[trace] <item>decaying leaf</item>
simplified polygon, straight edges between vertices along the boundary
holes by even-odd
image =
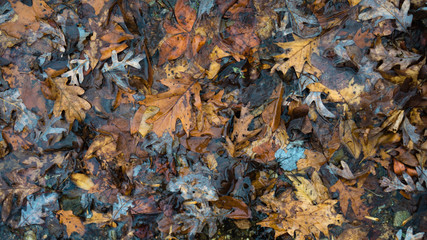
[[[423,232],[418,232],[420,233],[413,234],[413,229],[412,227],[408,227],[407,232],[406,230],[405,238],[402,237],[402,229],[399,230],[396,234],[396,238],[399,240],[419,240],[423,239],[423,237],[425,233]]]
[[[56,213],[59,217],[60,223],[64,224],[66,227],[66,231],[69,238],[73,232],[75,232],[82,236],[85,232],[85,228],[80,219],[80,218],[74,215],[72,210],[61,210]]]
[[[118,61],[117,51],[113,50],[111,57],[112,62],[111,65],[105,64],[102,69],[102,71],[106,77],[110,80],[114,82],[121,88],[125,90],[130,90],[126,75],[126,67],[131,66],[137,69],[141,69],[139,62],[145,58],[145,55],[139,55],[131,59],[133,55],[133,51],[128,51],[122,61]]]
[[[73,120],[83,121],[86,116],[85,112],[91,108],[91,104],[87,101],[79,96],[83,94],[84,90],[78,86],[67,86],[67,78],[57,78],[51,81],[54,94],[54,98],[56,99],[53,110],[54,116],[59,117],[64,110],[65,112],[66,120],[71,124],[75,121]]]
[[[290,175],[288,177],[292,182],[297,191],[296,190],[295,194],[300,201],[307,202],[314,204],[320,203],[326,201],[329,197],[328,190],[323,184],[321,179],[317,172],[313,172],[311,179],[311,182],[303,177],[294,177]]]
[[[122,215],[127,217],[129,209],[130,208],[134,207],[133,201],[128,199],[127,197],[122,196],[118,195],[117,198],[118,202],[114,203],[113,208],[112,220],[118,220]]]
[[[44,222],[45,221],[41,218],[46,214],[46,210],[44,210],[43,206],[51,204],[57,201],[58,195],[59,194],[54,193],[50,193],[48,194],[44,194],[35,198],[35,196],[33,195],[28,196],[27,199],[28,200],[27,205],[25,209],[22,209],[20,222],[18,223],[18,227],[21,227],[34,224],[43,224]]]
[[[200,95],[201,86],[197,81],[191,80],[188,76],[180,79],[166,79],[160,80],[161,83],[169,87],[169,91],[155,95],[147,95],[145,100],[140,103],[146,106],[155,106],[159,108],[159,112],[151,118],[146,121],[148,123],[153,123],[153,130],[158,136],[162,136],[166,130],[172,137],[175,130],[175,124],[178,119],[181,121],[183,128],[187,134],[189,134],[194,117],[192,99],[196,102],[201,102]]]
[[[258,134],[261,130],[262,129],[248,130],[249,125],[253,119],[255,117],[250,113],[249,108],[249,106],[243,106],[240,113],[240,118],[235,118],[233,131],[232,133],[232,137],[231,139],[237,143],[242,143],[247,140]]]
[[[322,231],[327,237],[329,235],[328,226],[332,224],[337,225],[341,225],[345,221],[343,216],[335,213],[334,206],[338,201],[329,199],[321,203],[314,205],[306,201],[295,200],[292,196],[292,192],[289,190],[284,192],[276,198],[273,191],[266,195],[259,197],[267,205],[267,209],[270,209],[267,218],[257,224],[264,227],[269,227],[275,229],[275,237],[288,233],[292,236],[296,235],[294,239],[304,240],[306,235],[313,235],[317,238],[319,238]]]
[[[387,19],[395,19],[397,23],[397,29],[401,31],[407,31],[407,28],[411,26],[413,16],[408,14],[410,6],[410,0],[405,0],[402,5],[400,10],[393,5],[390,1],[384,0],[364,0],[360,2],[360,5],[370,7],[370,9],[360,14],[359,17],[360,20],[366,20],[379,18],[375,22],[375,27],[378,23]]]
[[[70,84],[79,86],[78,85],[82,83],[84,79],[84,71],[88,71],[90,66],[90,61],[87,55],[86,54],[84,55],[85,59],[81,60],[82,59],[74,59],[69,62],[70,66],[73,64],[77,64],[74,68],[62,74],[61,77],[66,78],[71,77],[71,79]]]
[[[365,216],[369,216],[368,208],[363,202],[361,198],[365,191],[361,188],[357,188],[345,185],[343,183],[340,179],[337,183],[330,188],[330,190],[334,192],[338,190],[339,194],[340,205],[343,213],[346,214],[349,206],[351,206],[352,209],[357,219],[362,220]]]
[[[3,120],[10,122],[12,116],[12,112],[16,111],[17,117],[14,127],[14,131],[20,132],[26,127],[33,129],[37,124],[39,117],[35,114],[29,110],[27,108],[21,99],[19,99],[20,95],[19,91],[15,88],[16,89],[10,89],[6,91],[0,93],[0,101],[1,105],[0,111],[0,115]]]
[[[289,144],[288,144],[285,149],[278,149],[275,154],[276,161],[280,164],[281,168],[286,171],[292,171],[296,169],[297,169],[297,162],[305,157],[304,153],[305,149],[298,142],[294,142]]]

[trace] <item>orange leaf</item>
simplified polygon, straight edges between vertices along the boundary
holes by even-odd
[[[239,119],[235,118],[234,124],[234,128],[232,134],[232,140],[236,141],[237,143],[241,143],[253,137],[261,131],[261,129],[258,129],[250,131],[247,130],[250,124],[254,117],[250,112],[249,110],[249,106],[243,106],[241,110],[240,117]]]
[[[182,55],[183,55],[187,48],[189,36],[188,34],[177,34],[165,40],[162,45],[160,50],[159,57],[159,65],[163,64],[167,60],[172,60],[176,59]]]
[[[147,123],[153,123],[153,130],[160,138],[163,134],[166,130],[172,136],[173,136],[172,132],[175,131],[176,120],[180,120],[185,131],[189,135],[192,123],[194,121],[192,99],[196,102],[200,102],[200,93],[201,87],[199,83],[191,80],[190,80],[188,76],[180,79],[166,79],[160,80],[161,83],[169,87],[169,91],[155,95],[147,95],[145,100],[140,103],[146,106],[155,106],[159,108],[159,112],[151,118],[147,120]]]
[[[196,10],[187,4],[185,4],[189,2],[188,0],[178,0],[175,5],[175,13],[176,19],[178,23],[185,31],[190,32],[192,29],[197,16],[196,15]]]
[[[75,216],[72,211],[73,210],[66,210],[68,211],[63,210],[59,210],[56,215],[59,215],[60,223],[64,224],[66,227],[66,229],[68,237],[71,237],[72,232],[76,232],[82,236],[85,232],[85,228],[81,221],[79,217]]]
[[[281,107],[283,99],[282,97],[284,90],[283,85],[281,84],[276,87],[276,88],[273,92],[270,98],[270,99],[274,99],[265,109],[262,114],[262,119],[263,119],[265,123],[269,124],[273,132],[277,129],[280,123],[281,117],[280,119],[281,113]]]

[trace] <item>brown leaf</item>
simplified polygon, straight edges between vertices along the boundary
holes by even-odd
[[[361,198],[365,191],[361,188],[357,188],[349,186],[344,185],[340,179],[337,183],[330,188],[330,191],[334,192],[338,191],[339,193],[340,206],[344,214],[347,214],[348,206],[350,205],[357,219],[362,220],[363,220],[365,216],[369,216],[369,211],[368,213],[369,208],[363,203]]]
[[[233,130],[231,139],[237,143],[242,143],[258,134],[261,130],[262,129],[257,129],[249,131],[248,128],[254,117],[250,112],[249,110],[249,106],[243,106],[240,113],[240,118],[235,118]]]
[[[270,99],[274,99],[272,102],[267,105],[262,114],[263,121],[268,124],[273,132],[278,128],[281,120],[281,108],[283,99],[282,94],[283,96],[284,89],[282,83],[281,83],[275,89],[270,97]]]
[[[200,93],[201,87],[199,83],[190,79],[188,76],[180,79],[166,79],[160,80],[161,83],[169,87],[169,91],[155,95],[147,95],[145,100],[140,103],[146,106],[155,106],[159,108],[159,112],[151,118],[147,120],[147,123],[153,123],[153,130],[160,138],[166,130],[172,137],[175,130],[176,120],[180,120],[185,131],[189,135],[192,123],[194,120],[192,102],[193,98],[196,102],[200,100]]]
[[[76,232],[82,236],[83,236],[85,232],[85,228],[80,219],[80,218],[74,215],[72,210],[66,210],[68,211],[63,210],[59,210],[57,213],[59,216],[60,223],[64,224],[66,227],[66,229],[68,237],[71,237],[72,232]]]
[[[232,219],[249,219],[253,216],[251,216],[251,212],[246,203],[241,200],[228,196],[221,196],[215,203],[216,206],[220,208],[229,209],[233,209],[233,212],[225,216]]]
[[[314,151],[307,149],[304,153],[306,156],[306,158],[298,160],[297,164],[298,170],[301,170],[309,167],[313,167],[316,171],[319,171],[321,166],[325,163],[326,163],[327,160],[324,155],[319,152]]]
[[[27,35],[29,30],[36,31],[40,28],[40,19],[47,18],[54,12],[43,0],[33,0],[31,5],[25,4],[18,0],[12,0],[10,2],[13,9],[17,15],[16,21],[9,21],[4,23],[0,25],[0,29],[4,30],[6,32],[10,35],[16,38],[20,38],[22,35]]]
[[[66,84],[68,80],[67,78],[57,78],[54,80],[50,80],[53,89],[54,95],[56,100],[54,105],[53,112],[56,117],[59,117],[63,111],[65,111],[65,115],[68,122],[71,124],[77,119],[80,122],[84,120],[86,115],[85,112],[91,108],[91,105],[88,101],[78,96],[84,94],[84,90],[78,86],[69,86]]]
[[[94,140],[88,149],[83,159],[83,160],[87,160],[93,157],[97,157],[101,159],[101,160],[110,161],[116,156],[118,155],[117,150],[117,145],[115,140],[112,136],[108,135],[98,135]]]
[[[329,199],[316,205],[312,205],[311,203],[293,199],[292,197],[291,190],[283,192],[278,198],[274,197],[274,191],[270,192],[270,194],[259,197],[267,206],[270,211],[267,218],[256,224],[265,227],[272,227],[275,231],[275,237],[288,233],[292,236],[297,233],[296,239],[305,239],[304,236],[313,234],[318,239],[320,236],[321,231],[327,236],[329,236],[328,226],[332,224],[337,225],[343,224],[345,220],[343,216],[335,213],[334,206],[338,201]]]

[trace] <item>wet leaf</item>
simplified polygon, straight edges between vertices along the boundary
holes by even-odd
[[[200,102],[200,91],[201,87],[199,83],[186,76],[186,77],[179,79],[164,79],[159,81],[169,87],[169,91],[155,95],[147,95],[145,100],[140,103],[146,106],[155,106],[159,108],[159,112],[151,118],[146,121],[148,123],[153,123],[153,132],[157,134],[157,136],[162,136],[166,130],[172,137],[175,130],[175,125],[177,120],[180,120],[187,135],[190,133],[192,123],[194,119],[193,107],[191,102],[193,98],[196,102]]]
[[[129,208],[131,208],[135,206],[132,200],[130,200],[126,197],[118,195],[117,198],[118,201],[113,205],[113,210],[112,219],[114,220],[118,220],[123,214],[123,216],[127,216],[128,214]]]
[[[407,28],[411,26],[413,16],[408,14],[410,6],[410,0],[405,0],[402,5],[400,10],[397,8],[390,2],[386,0],[364,0],[359,3],[363,6],[370,7],[367,11],[363,12],[359,15],[359,19],[362,20],[377,19],[375,22],[375,27],[378,23],[387,19],[395,19],[397,24],[397,29],[401,31],[407,31]]]
[[[26,108],[22,100],[23,99],[19,99],[20,95],[18,89],[10,89],[4,92],[0,92],[0,98],[1,106],[0,113],[3,120],[10,122],[12,116],[12,112],[16,111],[17,117],[14,127],[14,131],[21,132],[26,127],[32,130],[37,124],[39,117],[35,114]]]
[[[361,188],[357,188],[345,185],[343,183],[340,179],[337,183],[330,188],[330,190],[334,192],[338,190],[339,194],[340,205],[343,213],[346,214],[349,206],[351,206],[352,209],[357,219],[362,220],[363,220],[365,216],[369,216],[368,208],[363,202],[361,198],[365,191]]]
[[[22,209],[20,222],[18,223],[18,227],[21,227],[34,224],[43,224],[44,222],[43,218],[46,212],[47,211],[43,209],[43,206],[51,204],[57,201],[58,195],[59,194],[54,193],[50,193],[48,194],[44,194],[40,196],[36,197],[33,195],[31,195],[27,197],[27,205],[25,209]]]
[[[61,210],[56,213],[59,217],[60,223],[64,224],[66,227],[66,229],[68,237],[71,237],[71,234],[74,232],[78,233],[79,235],[83,236],[85,232],[85,228],[80,219],[80,218],[74,215],[72,210],[64,211],[66,210]]]
[[[66,84],[67,80],[66,78],[57,78],[51,81],[52,87],[53,93],[54,91],[55,102],[53,110],[55,117],[59,117],[64,110],[65,112],[66,119],[71,125],[75,120],[82,121],[87,117],[85,112],[91,108],[91,104],[84,99],[78,96],[84,94],[84,90],[77,86],[69,86]]]

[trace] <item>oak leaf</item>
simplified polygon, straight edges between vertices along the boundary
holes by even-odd
[[[319,75],[317,73],[318,69],[315,68],[311,63],[311,55],[319,50],[317,48],[319,42],[318,38],[310,38],[308,39],[296,38],[296,40],[291,42],[281,43],[277,43],[278,46],[286,50],[286,52],[279,55],[275,56],[275,59],[288,59],[282,63],[278,63],[273,66],[272,71],[279,70],[285,75],[289,68],[294,67],[296,73],[299,78],[304,69],[308,73],[315,75]],[[310,67],[305,67],[306,62]]]
[[[188,5],[189,4],[187,0],[178,0],[175,5],[174,14],[175,14],[177,23],[175,24],[168,20],[163,25],[165,29],[168,34],[167,37],[160,47],[159,60],[159,65],[163,64],[167,60],[173,60],[178,58],[183,55],[187,49],[188,56],[193,56],[204,44],[205,38],[199,35],[193,37],[192,30],[197,17],[197,12],[195,9]]]
[[[80,219],[80,218],[74,215],[72,210],[61,210],[56,213],[60,216],[59,217],[60,223],[64,224],[66,227],[66,231],[69,238],[74,231],[82,236],[83,236],[85,232],[85,228]]]
[[[328,226],[332,224],[337,225],[341,225],[345,220],[343,216],[335,212],[334,207],[338,200],[331,200],[329,199],[321,203],[314,205],[307,201],[294,200],[290,190],[284,192],[276,198],[273,191],[266,195],[260,197],[261,201],[265,203],[267,207],[260,210],[267,211],[268,217],[257,224],[263,227],[272,227],[275,231],[275,237],[288,233],[292,236],[296,235],[296,239],[305,239],[304,236],[313,234],[318,240],[322,231],[328,237]]]
[[[363,203],[361,198],[365,191],[361,188],[357,188],[349,186],[343,184],[341,180],[340,180],[336,183],[329,189],[333,192],[339,191],[339,195],[340,205],[343,213],[346,214],[348,209],[348,207],[350,204],[357,219],[362,220],[363,220],[365,216],[369,216],[369,211],[368,213],[369,208]]]
[[[65,111],[66,120],[71,124],[77,119],[80,122],[84,120],[86,115],[85,112],[91,108],[91,106],[89,102],[79,96],[80,95],[84,94],[84,90],[78,86],[67,86],[67,78],[58,78],[51,81],[55,102],[53,109],[53,114],[57,117],[61,116],[62,111]]]
[[[375,21],[375,26],[382,21],[389,19],[395,19],[397,23],[397,29],[401,31],[406,31],[407,28],[411,26],[413,16],[408,14],[410,7],[410,0],[405,0],[402,5],[400,10],[393,5],[393,3],[387,0],[364,0],[360,2],[360,5],[370,7],[370,9],[360,14],[359,17],[360,20],[366,20],[380,18]]]
[[[159,82],[169,87],[169,91],[155,95],[147,95],[145,100],[139,102],[147,107],[151,106],[155,106],[159,108],[159,112],[151,118],[146,121],[148,123],[153,123],[153,132],[157,134],[160,138],[166,130],[171,136],[173,136],[172,132],[176,130],[176,120],[180,120],[182,124],[184,131],[189,135],[192,123],[194,119],[192,99],[196,102],[201,102],[200,95],[201,86],[197,81],[192,81],[189,77],[185,76],[184,78],[178,79],[164,79]]]
[[[233,131],[232,134],[232,140],[237,142],[238,143],[242,143],[258,134],[261,130],[262,129],[248,130],[248,128],[254,117],[250,112],[249,110],[249,106],[245,106],[241,108],[240,118],[235,118]]]
[[[295,193],[297,197],[300,201],[307,202],[315,204],[323,202],[329,199],[328,189],[324,186],[319,176],[316,171],[312,173],[311,181],[304,178],[300,176],[287,176],[292,182],[297,191]]]

